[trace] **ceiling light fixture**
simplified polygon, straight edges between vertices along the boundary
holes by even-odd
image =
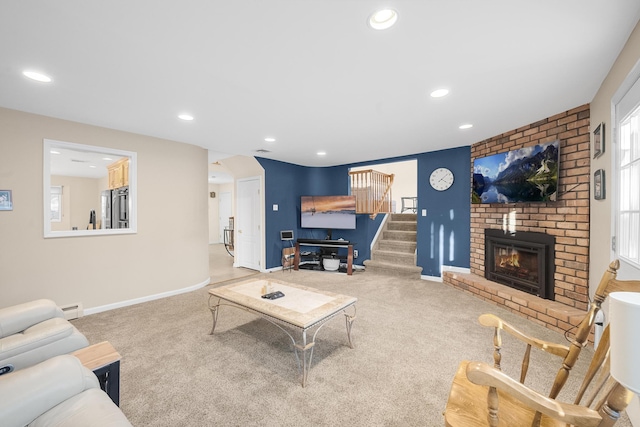
[[[267,137],[263,139],[267,142],[275,142],[276,140],[275,138],[271,137]]]
[[[51,77],[41,73],[33,71],[29,71],[27,70],[22,72],[22,74],[27,77],[33,80],[40,82],[48,83],[52,81]]]
[[[326,152],[324,151],[321,151],[317,152],[317,155],[320,156],[325,156],[326,154]]]
[[[182,114],[178,115],[179,118],[185,121],[190,121],[194,120],[194,117],[188,114]]]
[[[449,90],[447,89],[438,89],[432,92],[431,92],[430,96],[434,98],[438,98],[446,96],[449,92]]]
[[[398,15],[396,11],[392,9],[383,9],[373,13],[369,18],[369,24],[373,29],[380,30],[384,30],[389,28],[395,24],[398,18]]]
[[[459,129],[463,130],[472,128],[474,126],[471,124],[464,124],[459,126]]]

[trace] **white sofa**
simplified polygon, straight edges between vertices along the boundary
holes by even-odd
[[[0,309],[0,375],[14,369],[19,370],[36,364],[55,356],[69,353],[88,346],[90,342],[72,324],[65,319],[62,311],[52,300],[42,299]]]
[[[0,376],[0,424],[4,427],[42,427],[46,426],[67,427],[109,427],[132,426],[127,418],[100,387],[97,377],[75,357],[70,355],[60,355],[33,366]]]

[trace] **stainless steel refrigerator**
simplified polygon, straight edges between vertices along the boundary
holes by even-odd
[[[111,229],[112,205],[112,190],[106,190],[101,193],[101,228],[106,229]]]
[[[101,193],[101,205],[102,209],[101,216],[101,227],[105,229],[120,229],[129,228],[129,188],[127,186],[111,190],[106,190]]]

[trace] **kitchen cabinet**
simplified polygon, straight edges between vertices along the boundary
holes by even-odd
[[[109,189],[114,189],[129,185],[129,158],[123,158],[107,166],[108,172]]]

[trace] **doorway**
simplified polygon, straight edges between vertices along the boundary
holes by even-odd
[[[219,243],[224,243],[224,231],[229,225],[229,219],[232,215],[232,198],[230,192],[221,192],[219,200],[219,213],[218,211],[219,219],[218,223],[219,229]]]
[[[234,254],[237,267],[243,267],[257,270],[261,270],[261,220],[262,216],[261,189],[262,184],[260,176],[237,180],[237,199],[236,197],[237,208],[235,222],[235,252]]]

